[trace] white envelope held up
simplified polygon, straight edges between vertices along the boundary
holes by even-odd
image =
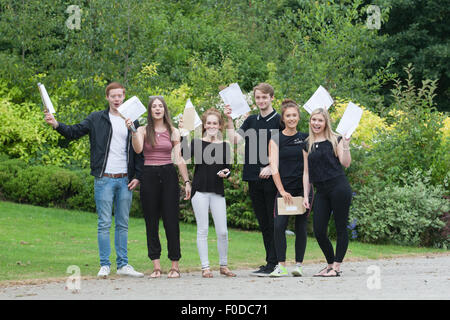
[[[350,101],[342,117],[336,130],[339,133],[349,139],[358,126],[363,112],[362,108],[357,106]]]
[[[232,110],[231,114],[232,120],[238,117],[251,111],[249,106],[238,84],[234,83],[228,87],[219,92],[219,94],[226,105],[230,105]]]
[[[316,109],[319,108],[323,108],[327,110],[334,102],[334,101],[331,96],[325,88],[321,86],[319,86],[319,87],[307,102],[303,106],[306,111],[310,114]]]
[[[44,85],[40,83],[38,83],[38,86],[44,107],[48,110],[48,112],[52,114],[56,113],[56,112],[51,101],[47,92]]]
[[[134,122],[136,120],[143,114],[147,111],[145,107],[141,102],[136,96],[133,96],[133,97],[124,102],[117,110],[121,114],[124,119],[130,119]]]
[[[202,122],[195,109],[190,99],[188,99],[186,103],[185,108],[183,114],[183,128],[189,131],[193,130],[202,124]]]

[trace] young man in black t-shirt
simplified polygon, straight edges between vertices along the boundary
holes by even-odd
[[[278,262],[276,255],[274,243],[274,206],[277,190],[272,178],[268,157],[268,144],[273,133],[279,131],[280,125],[280,116],[272,106],[272,102],[274,98],[274,91],[272,86],[266,83],[259,83],[253,90],[255,102],[259,109],[259,114],[248,116],[237,132],[237,136],[234,132],[234,125],[231,116],[231,110],[230,106],[225,106],[225,113],[228,118],[227,125],[227,133],[231,142],[235,144],[245,138],[245,161],[243,171],[243,180],[248,182],[252,205],[262,233],[266,255],[266,265],[260,267],[260,269],[252,273],[252,275],[259,276],[269,275],[274,269]]]

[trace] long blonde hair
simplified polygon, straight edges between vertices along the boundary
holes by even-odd
[[[315,135],[312,130],[311,127],[311,119],[314,115],[319,114],[320,114],[324,117],[325,121],[325,126],[324,133],[326,140],[330,141],[332,145],[335,156],[337,156],[338,134],[334,133],[331,128],[331,119],[327,110],[322,108],[318,108],[313,111],[310,116],[309,123],[309,137],[305,140],[307,141],[309,145],[308,149],[308,153],[312,153],[312,147],[316,141]]]

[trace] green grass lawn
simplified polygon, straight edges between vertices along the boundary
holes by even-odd
[[[96,276],[99,266],[97,239],[97,216],[93,213],[41,207],[4,202],[0,202],[0,281],[68,277],[66,271],[69,266],[76,265],[80,268],[82,276]],[[260,233],[229,229],[229,268],[254,268],[264,264],[265,254]],[[440,249],[407,247],[388,245],[375,245],[351,242],[345,260],[383,258],[408,255],[448,252]],[[147,252],[145,228],[143,219],[130,218],[128,252],[129,262],[136,270],[150,274],[153,266],[147,256]],[[181,223],[181,253],[180,268],[182,272],[200,270],[200,263],[196,243],[196,226]],[[323,255],[314,238],[309,238],[304,263],[324,261]],[[218,258],[214,228],[210,227],[209,246],[210,262],[214,270],[218,268]],[[161,264],[164,272],[171,268],[168,258],[164,228],[160,224],[160,235],[162,246]],[[288,236],[288,244],[287,257],[290,262],[294,262],[294,236]],[[115,270],[114,225],[111,230],[112,269]]]

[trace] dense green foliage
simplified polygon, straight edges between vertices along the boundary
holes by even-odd
[[[125,84],[128,98],[136,94],[145,104],[149,95],[163,94],[173,117],[179,115],[189,97],[200,113],[214,105],[220,109],[219,88],[236,81],[247,94],[258,82],[267,81],[275,87],[274,107],[279,108],[282,98],[294,98],[301,106],[320,84],[326,87],[337,102],[331,109],[334,129],[348,101],[363,105],[365,114],[352,142],[352,166],[346,171],[355,194],[351,215],[365,214],[350,224],[349,233],[365,241],[385,241],[368,236],[374,231],[369,227],[386,212],[378,206],[364,212],[364,205],[372,195],[381,194],[377,201],[393,202],[398,212],[390,214],[392,219],[402,214],[416,216],[420,212],[409,205],[415,186],[405,183],[405,174],[416,178],[426,193],[432,193],[435,200],[449,194],[450,150],[450,121],[447,115],[437,110],[448,110],[448,26],[444,18],[449,7],[437,1],[381,0],[375,1],[351,0],[308,1],[304,0],[262,1],[152,1],[66,0],[24,1],[0,0],[0,126],[0,153],[9,159],[1,161],[0,190],[2,198],[34,204],[94,211],[92,176],[88,177],[89,145],[87,137],[69,142],[44,123],[37,82],[44,83],[55,107],[57,120],[69,124],[77,123],[93,111],[107,108],[103,90],[109,81],[119,81]],[[246,229],[256,229],[257,225],[247,192],[247,184],[241,181],[241,166],[235,166],[233,177],[225,183],[229,225]],[[442,223],[418,224],[409,228],[396,242],[440,246],[446,243],[439,234]],[[380,6],[381,30],[367,28],[368,7],[371,3]],[[188,222],[195,221],[189,201],[181,201],[181,219]],[[133,200],[132,216],[142,216],[137,191]],[[307,113],[301,109],[300,131],[307,131]],[[437,221],[439,212],[431,209],[425,212],[430,221]],[[76,12],[67,8],[74,5],[80,8],[78,29]]]
[[[379,55],[379,60],[382,64],[393,58],[396,62],[391,70],[406,78],[406,73],[402,70],[407,64],[411,63],[415,66],[414,79],[437,79],[436,101],[440,110],[450,111],[450,43],[449,39],[450,27],[447,20],[450,15],[450,0],[381,0],[374,3],[379,2],[381,6],[390,7],[389,19],[381,25],[380,33],[388,36]]]
[[[433,245],[448,248],[450,234],[439,232],[445,225],[443,220],[444,214],[450,212],[450,205],[447,199],[442,198],[443,190],[442,186],[433,186],[429,184],[429,177],[424,178],[420,171],[416,171],[409,175],[403,175],[404,185],[389,185],[375,193],[370,185],[362,187],[355,199],[352,208],[350,220],[354,221],[359,226],[357,230],[359,239],[365,242],[380,243],[392,242],[397,244],[418,245]]]

